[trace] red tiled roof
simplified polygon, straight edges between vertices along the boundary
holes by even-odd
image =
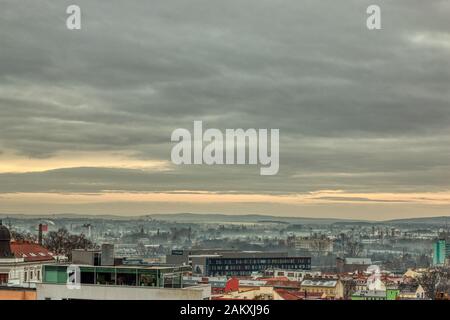
[[[282,276],[278,277],[274,277],[264,278],[264,277],[262,278],[258,278],[258,281],[288,281],[290,280],[286,277]]]
[[[279,280],[268,280],[266,283],[267,286],[270,286],[282,288],[300,288],[300,283],[297,281],[293,281],[285,280],[287,281]]]
[[[16,258],[23,258],[25,262],[44,261],[50,261],[54,259],[53,254],[43,247],[38,244],[29,242],[11,242],[11,250]]]
[[[297,291],[288,290],[282,289],[276,289],[275,291],[279,294],[282,299],[287,300],[300,300],[304,299],[305,296],[304,293]]]

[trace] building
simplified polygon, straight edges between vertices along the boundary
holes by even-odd
[[[239,289],[235,291],[231,291],[225,294],[217,295],[212,297],[213,300],[274,300],[274,288],[269,286],[255,286],[251,287],[239,287]]]
[[[300,281],[290,280],[288,278],[284,277],[275,277],[271,278],[262,278],[258,280],[262,281],[266,281],[266,286],[270,286],[276,289],[297,290],[297,292],[300,288]]]
[[[414,270],[410,268],[403,274],[403,278],[417,279],[420,278],[421,275],[424,270]]]
[[[355,291],[364,291],[368,289],[367,286],[367,277],[359,277],[353,280],[353,282],[355,287]]]
[[[289,257],[287,253],[277,252],[244,252],[232,252],[220,254],[191,256],[192,269],[194,274],[206,276],[249,276],[253,273],[262,272],[269,269],[302,270],[311,270],[311,257]]]
[[[188,250],[172,250],[170,255],[166,255],[166,263],[176,265],[192,265],[192,261],[191,256],[211,255],[221,255],[229,253],[238,252],[234,250],[220,249],[190,249]]]
[[[34,288],[12,287],[8,286],[0,286],[0,301],[7,300],[36,300],[37,298],[36,289]]]
[[[114,259],[114,251],[112,245],[103,245],[101,250],[72,250],[72,264],[43,265],[43,282],[37,286],[37,300],[50,299],[59,300],[63,299],[108,300],[162,300],[173,299],[196,300],[210,299],[211,294],[211,284],[189,284],[185,286],[183,282],[183,276],[192,272],[190,266],[178,266],[163,264],[153,264],[145,263],[141,260],[134,260]]]
[[[337,258],[336,260],[336,264],[337,272],[340,273],[352,273],[357,272],[361,273],[367,271],[368,267],[372,265],[372,262],[370,258]]]
[[[402,300],[411,300],[424,299],[426,298],[426,294],[424,289],[423,288],[420,284],[415,283],[413,284],[400,284],[398,287],[399,291],[398,298]]]
[[[353,293],[350,300],[421,300],[426,299],[425,292],[421,285],[417,284],[401,284],[399,285],[395,285],[389,286],[384,290],[358,290]]]
[[[183,275],[192,269],[187,266],[174,267],[172,266],[135,266],[129,265],[107,266],[81,265],[68,265],[57,264],[59,265],[43,265],[43,277],[42,282],[45,284],[67,284],[68,274],[74,267],[78,268],[80,279],[75,280],[82,285],[88,285],[128,286],[137,286],[169,288],[180,288],[183,286],[182,281]]]
[[[224,250],[220,249],[196,249],[194,250],[172,250],[171,254],[166,256],[166,263],[171,264],[192,266],[192,271],[194,275],[201,276],[248,276],[254,273],[261,272],[270,269],[303,270],[311,270],[311,257],[289,257],[287,252],[271,252],[249,251]]]
[[[436,266],[441,266],[445,264],[447,255],[448,256],[450,256],[450,243],[447,243],[446,239],[441,238],[441,239],[436,240],[433,244],[433,265]]]
[[[72,250],[72,259],[71,259],[73,264],[78,264],[98,266],[101,265],[101,250],[95,249],[76,249]]]
[[[333,241],[322,236],[323,237],[296,237],[294,241],[294,246],[296,250],[301,250],[318,253],[324,254],[333,252]]]
[[[78,249],[72,250],[72,263],[75,264],[91,265],[98,266],[100,265],[105,266],[111,266],[115,264],[114,251],[114,245],[110,244],[102,244],[101,249]]]
[[[103,285],[83,284],[77,289],[71,289],[64,283],[41,283],[37,285],[37,300],[209,300],[211,296],[211,285],[202,285],[183,288],[142,287],[140,286],[119,286]]]
[[[39,244],[25,241],[15,242],[17,241],[11,241],[10,231],[0,222],[0,284],[4,284],[27,287],[34,287],[38,283],[42,281],[42,266],[45,264],[49,264],[56,263],[56,257],[50,252]]]
[[[316,295],[319,294],[324,298],[335,299],[344,299],[344,287],[341,281],[337,279],[328,279],[318,278],[316,279],[311,279],[303,280],[301,283],[300,291],[304,293],[306,297],[310,294]]]
[[[211,291],[212,295],[217,295],[224,294],[228,293],[232,291],[238,291],[240,283],[239,279],[235,278],[219,277],[204,277],[184,276],[183,279],[183,287],[193,286],[197,286],[203,284],[209,284],[211,287]]]
[[[9,230],[4,226],[3,227],[2,223],[0,219],[0,284],[7,284],[9,276],[9,272],[13,263],[15,262],[15,258],[11,250],[10,244],[11,238]]]
[[[368,290],[361,290],[363,291],[358,291],[354,292],[351,296],[351,300],[387,300],[387,297],[386,292],[388,291]]]
[[[274,289],[274,293],[273,300],[304,300],[305,298],[304,293],[298,292],[300,291],[281,289]]]
[[[261,277],[285,277],[289,280],[292,281],[301,281],[306,277],[316,277],[321,275],[321,271],[312,271],[296,270],[274,269],[269,269],[267,270],[266,270],[262,273]]]

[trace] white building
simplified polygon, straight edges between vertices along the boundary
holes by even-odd
[[[56,262],[56,257],[50,252],[39,244],[25,241],[17,242],[11,240],[9,229],[2,225],[0,220],[0,284],[27,287],[35,287],[36,283],[42,282],[42,264],[51,264]]]
[[[211,285],[200,285],[183,288],[168,288],[148,287],[97,285],[83,284],[78,288],[71,288],[64,284],[58,284],[40,283],[36,285],[37,295],[37,300],[210,300],[211,296]]]

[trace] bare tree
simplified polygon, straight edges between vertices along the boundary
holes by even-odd
[[[15,231],[11,231],[11,238],[15,240],[16,241],[23,241],[36,242],[37,240],[37,236],[31,233],[22,233]]]
[[[61,255],[66,255],[71,260],[71,253],[73,249],[86,249],[94,247],[93,243],[82,234],[80,235],[74,235],[69,233],[64,227],[56,231],[49,232],[47,236],[44,240],[44,245],[47,249],[56,254]]]
[[[346,300],[350,299],[351,296],[354,292],[356,288],[356,283],[354,279],[341,279],[342,285],[343,283],[344,293],[344,299]]]
[[[324,240],[320,239],[314,239],[312,240],[311,241],[310,246],[313,252],[321,253],[326,250],[326,245]]]
[[[361,243],[356,241],[347,241],[346,246],[347,254],[351,257],[358,257],[361,253],[363,249],[363,247]]]
[[[449,291],[450,287],[450,270],[447,268],[437,268],[429,271],[421,275],[419,279],[418,278],[419,283],[423,288],[428,298],[432,299],[436,299],[439,293],[445,293]]]

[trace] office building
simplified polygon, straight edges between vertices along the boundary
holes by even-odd
[[[450,243],[448,243],[448,247],[447,245],[447,241],[444,239],[437,239],[433,244],[433,265],[436,266],[441,266],[445,264],[445,261],[447,256],[447,246],[450,250]]]
[[[69,268],[79,268],[79,278],[74,281],[83,285],[131,286],[137,286],[169,288],[181,288],[183,275],[190,272],[191,268],[187,266],[174,267],[168,266],[133,266],[129,265],[109,266],[81,265],[43,265],[43,284],[66,284],[70,270]]]
[[[194,255],[190,256],[192,266],[193,274],[207,276],[248,276],[254,273],[262,272],[266,270],[273,269],[298,270],[311,270],[311,257],[291,257],[283,252],[250,252],[242,251],[240,252],[224,252],[220,254],[202,255]]]

